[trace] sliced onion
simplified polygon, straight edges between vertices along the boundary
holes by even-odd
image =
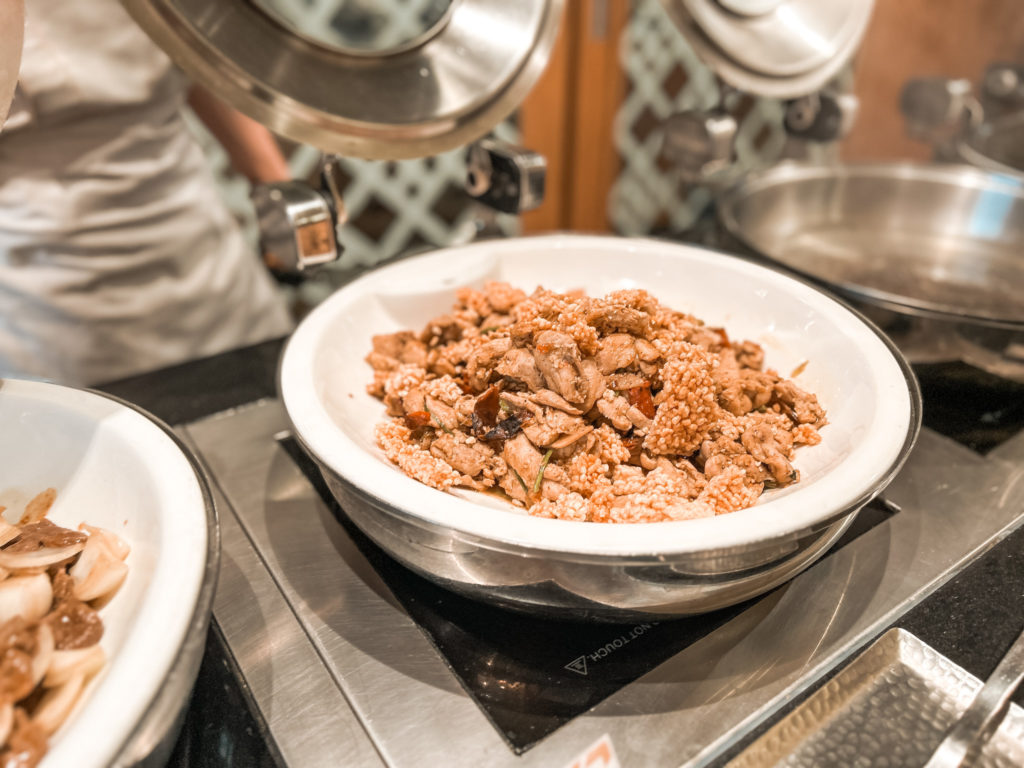
[[[51,629],[48,623],[42,622],[38,625],[37,634],[38,649],[32,660],[31,670],[32,674],[32,688],[34,689],[47,673],[52,664],[52,658],[55,652],[55,640]]]
[[[126,541],[109,530],[82,523],[78,527],[78,531],[83,531],[93,536],[99,536],[110,552],[115,557],[120,560],[125,560],[130,553],[131,547]]]
[[[5,745],[12,729],[14,708],[12,702],[4,702],[0,703],[0,746]]]
[[[79,559],[68,571],[74,583],[73,593],[76,598],[85,602],[99,598],[116,590],[124,580],[128,571],[128,566],[111,554],[101,537],[89,537]]]
[[[63,685],[47,689],[39,701],[31,721],[48,736],[52,735],[61,725],[67,717],[76,702],[84,683],[84,674],[73,674]]]
[[[32,568],[45,568],[73,557],[84,549],[86,542],[81,542],[63,547],[45,547],[37,550],[25,552],[11,552],[0,550],[0,567],[10,571],[15,571]]]
[[[19,615],[28,622],[39,621],[49,610],[53,600],[53,593],[50,578],[46,573],[27,576],[14,576],[0,582],[0,625]]]
[[[70,650],[62,650],[54,651],[51,658],[49,667],[43,680],[43,686],[49,688],[64,684],[75,674],[80,674],[86,677],[90,677],[102,668],[106,660],[105,654],[99,643],[87,648]]]

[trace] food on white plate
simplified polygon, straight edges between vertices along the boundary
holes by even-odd
[[[104,666],[106,659],[99,643],[104,630],[99,608],[112,598],[127,576],[128,543],[109,531],[81,523],[77,531],[58,526],[45,517],[56,497],[54,489],[45,490],[29,502],[16,525],[1,517],[6,508],[0,506],[0,765],[27,768],[37,765],[47,751],[49,737],[56,732],[75,706],[88,680]]]
[[[413,478],[442,491],[455,487],[498,492],[536,516],[580,521],[628,523],[696,519],[752,507],[764,490],[798,483],[799,473],[792,464],[797,447],[819,444],[827,413],[815,397],[764,364],[764,350],[755,342],[731,340],[725,329],[709,327],[699,319],[667,307],[643,289],[618,290],[600,298],[537,288],[531,295],[506,283],[489,282],[480,290],[461,288],[451,312],[430,321],[420,333],[409,330],[375,336],[367,360],[375,375],[367,391],[383,400],[391,419],[377,425],[375,437],[388,459]]]

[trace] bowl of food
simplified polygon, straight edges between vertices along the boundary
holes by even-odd
[[[374,541],[407,566],[451,589],[512,608],[609,620],[699,613],[743,601],[790,579],[827,550],[866,502],[882,491],[905,460],[920,428],[920,395],[909,367],[890,342],[859,315],[812,285],[735,257],[691,246],[648,240],[560,235],[486,242],[434,252],[379,269],[339,290],[304,319],[284,350],[279,389],[297,438],[316,461],[347,515]]]
[[[161,764],[167,759],[203,653],[217,571],[219,547],[216,518],[208,487],[195,461],[167,427],[127,403],[101,394],[35,381],[0,379],[0,590],[0,642],[4,643],[0,679],[5,692],[0,709],[0,758],[28,766]]]

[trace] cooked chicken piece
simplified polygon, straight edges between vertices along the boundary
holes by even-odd
[[[649,382],[644,377],[636,373],[620,373],[611,374],[605,377],[606,386],[610,389],[620,392],[626,392],[635,388],[647,386]]]
[[[401,402],[403,411],[407,414],[417,412],[422,412],[426,410],[426,399],[423,391],[418,387],[410,390],[402,399]]]
[[[784,424],[779,423],[784,417],[772,418],[772,415],[751,415],[741,438],[742,445],[754,459],[765,464],[769,469],[777,485],[788,485],[797,479],[796,473],[789,460],[793,450],[793,436]]]
[[[523,422],[522,427],[522,432],[534,445],[543,446],[547,446],[558,440],[560,436],[559,432],[542,419],[538,418]]]
[[[476,397],[472,395],[464,395],[458,399],[453,407],[458,417],[460,425],[468,426],[472,424],[472,418],[476,401]]]
[[[471,312],[476,314],[478,319],[491,314],[494,310],[484,293],[467,286],[456,290],[456,309],[460,309]]]
[[[549,388],[571,403],[583,403],[587,398],[589,389],[583,377],[583,368],[579,350],[574,340],[566,334],[554,331],[543,331],[536,336],[534,358]]]
[[[544,447],[550,446],[559,440],[563,436],[579,432],[585,426],[585,422],[579,417],[570,415],[558,409],[539,406],[533,403],[532,417],[523,421],[522,430],[534,445]]]
[[[649,341],[641,336],[635,339],[635,347],[638,357],[641,362],[652,363],[660,360],[660,353],[656,347]]]
[[[501,456],[511,469],[515,471],[528,487],[532,485],[539,472],[543,456],[524,434],[520,434],[504,443]]]
[[[654,381],[659,376],[660,372],[660,367],[659,363],[653,362],[646,362],[642,360],[637,364],[640,372],[646,379]]]
[[[516,474],[510,471],[501,477],[499,481],[500,488],[510,497],[515,500],[525,503],[528,501],[528,493],[525,484]]]
[[[499,330],[510,326],[514,321],[510,315],[496,312],[489,315],[482,320],[479,326],[481,333],[487,333],[494,330]]]
[[[636,335],[645,335],[648,329],[651,315],[638,309],[626,306],[617,305],[601,301],[593,301],[586,318],[587,322],[596,328],[602,333],[610,334],[618,331]]]
[[[564,462],[579,454],[591,454],[597,442],[593,427],[589,425],[582,436],[568,435],[561,438],[550,446],[553,450],[552,461]]]
[[[700,324],[692,327],[685,337],[686,341],[713,353],[720,353],[730,346],[728,338],[721,329],[713,328]]]
[[[397,358],[389,356],[376,352],[371,352],[366,356],[365,361],[377,372],[388,372],[398,367],[399,363]]]
[[[706,441],[701,447],[699,455],[702,462],[704,475],[708,478],[712,478],[736,466],[745,471],[752,482],[762,482],[771,476],[768,470],[759,462],[750,455],[741,443],[728,437],[723,437],[713,441]]]
[[[628,368],[636,362],[637,354],[636,346],[634,337],[628,334],[616,333],[602,339],[597,353],[595,357],[595,361],[601,373],[606,375],[618,370]]]
[[[509,313],[513,307],[526,299],[526,294],[522,290],[515,288],[504,282],[490,281],[484,284],[484,293],[492,309],[498,313]]]
[[[566,401],[559,395],[547,389],[541,389],[531,396],[531,400],[535,403],[544,406],[548,406],[559,410],[571,415],[577,416],[581,415],[583,411],[573,406]]]
[[[420,387],[423,383],[426,376],[426,370],[413,365],[400,365],[394,370],[387,374],[383,382],[383,393],[382,397],[390,415],[401,416],[404,412],[402,404],[403,399],[412,389]]]
[[[457,433],[450,434],[442,433],[431,445],[429,450],[432,455],[443,460],[456,470],[470,477],[475,478],[481,474],[494,453],[487,445],[473,438]]]
[[[682,478],[681,482],[685,483],[688,489],[687,493],[691,498],[696,496],[703,491],[706,485],[707,481],[704,475],[687,459],[679,459],[673,462],[663,457],[659,461],[671,463],[675,470]],[[658,466],[664,466],[662,463]]]
[[[508,337],[500,337],[485,342],[470,355],[467,361],[465,374],[470,387],[481,392],[486,390],[496,363],[510,350],[511,342]]]
[[[612,425],[616,429],[621,432],[627,432],[633,424],[628,412],[631,407],[625,397],[615,395],[609,390],[597,401],[596,406],[598,410]]]
[[[546,422],[561,435],[567,435],[577,433],[587,425],[585,421],[579,416],[574,416],[558,409],[545,407],[543,413],[543,417]]]
[[[754,342],[750,341],[744,341],[732,347],[739,365],[744,368],[759,370],[763,369],[764,355],[764,351],[762,347]]]
[[[581,406],[580,410],[584,413],[590,411],[598,399],[603,395],[606,390],[605,380],[600,372],[596,363],[592,359],[588,358],[582,362],[582,374],[587,389],[586,396]]]
[[[447,432],[459,429],[459,414],[451,407],[433,397],[425,397],[425,409],[430,416],[434,426]]]
[[[565,434],[548,446],[558,451],[569,448],[575,445],[584,437],[593,431],[594,427],[581,421],[578,428]],[[565,458],[568,454],[560,454],[557,458]]]
[[[804,391],[790,380],[781,380],[776,383],[774,388],[773,399],[784,406],[784,410],[788,409],[790,416],[799,424],[810,424],[818,429],[827,423],[824,409],[819,404],[815,395]]]
[[[417,338],[412,331],[401,331],[396,333],[375,335],[372,340],[374,354],[393,359],[398,363],[409,364],[425,367],[427,351],[425,344]],[[371,362],[371,366],[378,367]]]
[[[459,319],[449,314],[445,314],[432,319],[426,326],[420,337],[421,341],[432,347],[460,340],[470,324],[463,319]]]
[[[774,386],[779,378],[770,373],[751,369],[720,365],[713,375],[719,387],[718,402],[733,415],[740,416],[767,405],[771,400]]]
[[[512,348],[507,351],[498,364],[496,369],[499,374],[506,377],[524,383],[532,392],[544,388],[544,379],[531,352],[522,348]]]

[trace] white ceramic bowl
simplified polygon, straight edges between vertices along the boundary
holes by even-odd
[[[317,461],[351,517],[379,543],[408,564],[459,590],[493,596],[507,585],[485,565],[488,551],[518,556],[520,566],[554,561],[625,566],[676,562],[676,573],[724,576],[764,568],[781,557],[792,567],[769,578],[754,578],[761,592],[810,563],[809,553],[840,534],[838,526],[887,484],[909,451],[920,425],[919,393],[909,368],[887,339],[848,308],[808,284],[744,260],[700,248],[650,240],[560,235],[486,242],[438,251],[377,270],[336,292],[302,322],[285,349],[280,374],[281,395],[298,438]],[[817,394],[829,415],[820,446],[798,449],[795,465],[803,478],[794,486],[765,493],[753,508],[708,519],[635,525],[593,524],[535,518],[488,495],[441,493],[408,477],[388,462],[373,440],[374,425],[385,417],[384,406],[364,391],[373,374],[364,361],[372,335],[407,328],[420,330],[429,319],[450,309],[457,286],[482,284],[487,279],[505,280],[528,291],[539,285],[558,290],[581,288],[593,296],[621,288],[644,287],[664,303],[726,329],[731,337],[752,339],[765,346],[766,365],[787,374],[806,360],[798,385]],[[692,612],[696,604],[673,604],[671,584],[633,603],[626,587],[594,588],[586,598],[598,606],[665,613]],[[553,580],[560,588],[578,591],[577,576],[541,567],[530,584]],[[750,596],[751,582],[745,587],[721,591],[722,598],[700,604],[701,609]],[[531,602],[507,594],[496,599],[510,604]]]
[[[116,596],[101,611],[105,629],[101,642],[108,659],[106,667],[93,679],[73,713],[52,739],[43,766],[106,766],[117,758],[131,763],[153,750],[186,702],[194,679],[208,622],[218,556],[216,519],[207,487],[192,459],[166,428],[128,404],[100,394],[32,381],[0,379],[0,499],[9,520],[16,520],[30,497],[51,486],[58,494],[48,518],[71,529],[84,522],[111,530],[131,544],[128,576]]]

